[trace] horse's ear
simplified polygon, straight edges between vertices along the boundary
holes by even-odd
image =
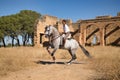
[[[46,29],[50,26],[48,25],[46,25],[45,28]]]

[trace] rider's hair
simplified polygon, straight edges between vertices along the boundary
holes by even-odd
[[[66,23],[66,20],[64,19],[61,21]]]

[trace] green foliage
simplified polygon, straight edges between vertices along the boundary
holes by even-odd
[[[23,10],[18,13],[13,15],[5,16],[0,17],[0,39],[2,39],[6,36],[11,36],[13,39],[19,35],[24,35],[22,36],[29,35],[25,40],[31,36],[32,38],[34,31],[34,24],[37,19],[41,17],[41,14],[31,10]]]
[[[20,18],[20,22],[22,27],[21,29],[26,32],[31,34],[32,32],[33,34],[34,28],[34,24],[36,19],[40,18],[41,15],[38,13],[34,11],[28,10],[22,10],[22,12],[21,10],[19,14]]]

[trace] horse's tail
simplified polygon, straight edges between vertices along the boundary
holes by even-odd
[[[87,57],[92,58],[92,57],[88,51],[78,42],[80,47],[83,52]]]

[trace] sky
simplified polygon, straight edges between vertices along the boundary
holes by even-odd
[[[0,0],[0,16],[4,16],[14,14],[19,13],[20,10],[32,10],[42,14],[42,15],[46,15],[46,14],[58,17],[58,18],[71,19],[72,19],[74,23],[75,22],[80,19],[80,20],[91,19],[95,18],[97,16],[102,16],[106,15],[117,16],[117,13],[120,12],[120,0]]]

